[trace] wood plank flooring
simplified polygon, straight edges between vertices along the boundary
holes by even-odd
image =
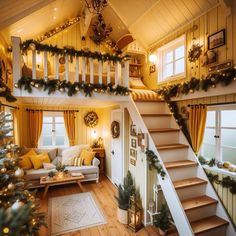
[[[105,177],[103,176],[98,184],[94,182],[90,182],[82,183],[85,191],[89,191],[93,192],[97,200],[105,215],[108,222],[106,225],[102,225],[95,227],[65,234],[62,236],[135,236],[133,235],[142,236],[159,236],[157,228],[153,226],[149,226],[142,229],[136,233],[132,233],[127,227],[122,224],[118,222],[116,214],[117,210],[117,206],[116,201],[114,197],[116,193],[116,189],[112,183]],[[51,197],[61,196],[73,194],[81,192],[77,184],[67,184],[69,185],[55,186],[51,187],[48,192],[46,198],[42,199],[43,192],[43,188],[38,191],[38,196],[41,200],[41,210],[47,213],[48,207],[48,198]],[[44,236],[49,235],[46,228],[42,228],[40,232],[40,236]]]

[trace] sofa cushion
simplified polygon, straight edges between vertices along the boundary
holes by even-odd
[[[20,163],[20,167],[24,169],[29,169],[33,168],[33,165],[30,159],[30,155],[36,155],[36,151],[35,153],[34,149],[30,149],[30,151],[29,151],[24,155],[19,158],[21,158]]]
[[[96,166],[67,166],[66,168],[69,172],[73,173],[77,173],[80,172],[84,174],[86,174],[97,173],[98,171],[98,167]]]
[[[81,152],[81,151],[85,149],[86,150],[90,149],[90,146],[87,144],[80,144],[82,145],[78,145],[72,146],[62,151],[62,154],[63,158],[74,158],[80,156]]]
[[[52,165],[53,164],[56,166],[62,163],[62,156],[58,156],[52,161]]]
[[[34,169],[39,169],[43,167],[43,163],[50,163],[50,159],[48,155],[49,154],[45,152],[37,155],[29,155],[29,157],[33,165]]]
[[[90,152],[86,150],[82,150],[80,157],[82,159],[82,163],[87,166],[90,166],[94,157],[96,153],[94,152]]]
[[[50,149],[44,148],[38,148],[40,149],[35,149],[36,153],[39,154],[43,153],[44,152],[48,153],[50,160],[53,161],[57,156],[57,148]]]

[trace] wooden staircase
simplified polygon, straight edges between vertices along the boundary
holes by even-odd
[[[235,231],[230,222],[228,216],[206,176],[205,173],[192,150],[181,131],[177,125],[175,120],[170,113],[167,105],[163,101],[149,102],[143,102],[139,101],[135,103],[137,109],[149,135],[160,158],[163,163],[165,171],[167,172],[166,178],[169,178],[173,185],[173,191],[175,191],[185,214],[193,235],[210,236],[212,235],[217,236],[229,236],[236,235]],[[174,213],[174,209],[170,209],[171,213]],[[176,224],[177,229],[182,227]],[[163,191],[164,195],[168,193]],[[166,200],[168,204],[170,200]]]

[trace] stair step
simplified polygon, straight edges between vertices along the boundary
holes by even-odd
[[[169,117],[173,115],[171,114],[167,114],[163,113],[157,114],[153,114],[149,113],[151,114],[141,114],[142,117],[152,117],[165,116]]]
[[[194,234],[197,234],[205,232],[213,229],[228,225],[230,223],[217,216],[212,216],[210,217],[204,218],[200,220],[195,221],[191,223],[192,231],[193,229]]]
[[[155,129],[149,129],[149,133],[155,133],[160,132],[158,133],[167,132],[178,132],[179,130],[180,129],[170,128],[157,128]]]
[[[179,168],[183,167],[196,166],[198,165],[198,163],[190,160],[184,160],[180,161],[166,162],[164,162],[164,164],[166,168],[166,169]]]
[[[207,181],[196,177],[195,178],[191,178],[180,180],[175,181],[173,182],[175,189],[179,189],[188,187],[193,186],[207,184]]]
[[[202,207],[210,205],[217,204],[218,202],[218,201],[210,197],[205,195],[206,196],[200,196],[196,197],[183,200],[181,202],[184,209],[186,211]]]
[[[164,150],[173,149],[188,148],[189,146],[184,144],[180,144],[176,143],[177,144],[172,144],[158,145],[156,146],[158,150]]]

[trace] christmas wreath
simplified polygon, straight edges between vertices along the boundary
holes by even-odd
[[[197,44],[193,44],[188,53],[188,58],[190,62],[195,62],[200,56],[202,52],[202,46],[204,45]]]
[[[98,117],[96,113],[92,111],[93,112],[88,112],[84,117],[85,124],[89,127],[93,127],[97,125],[98,123]]]

